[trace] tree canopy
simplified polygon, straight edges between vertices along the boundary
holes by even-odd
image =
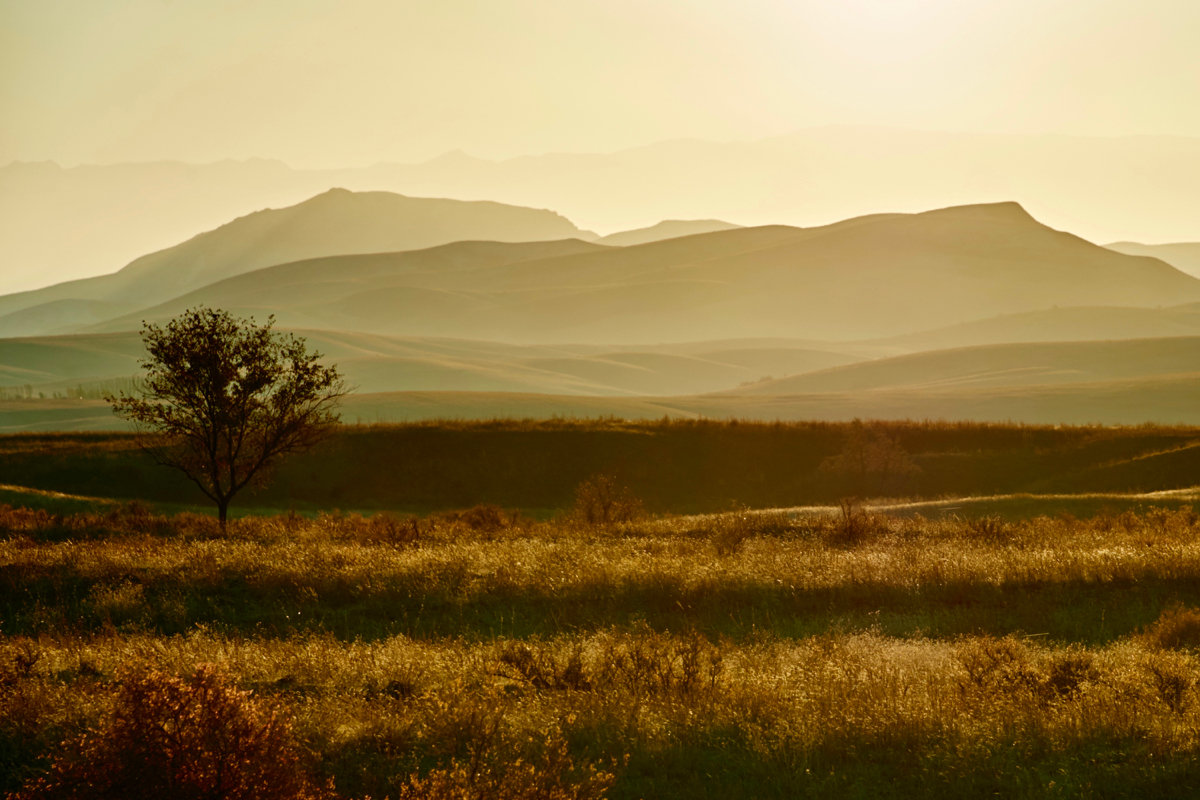
[[[188,310],[163,326],[145,323],[141,335],[149,356],[141,361],[145,373],[137,391],[107,397],[116,415],[132,421],[143,435],[142,445],[159,463],[178,469],[217,505],[221,525],[225,524],[229,502],[238,492],[265,475],[271,465],[286,454],[306,449],[326,435],[338,422],[337,404],[347,391],[336,367],[321,364],[321,354],[309,351],[303,338],[273,331],[273,316],[264,325],[234,317],[224,310],[201,307]]]

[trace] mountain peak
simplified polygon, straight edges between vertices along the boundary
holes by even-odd
[[[319,193],[310,198],[310,200],[327,199],[336,199],[349,197],[358,193],[352,191],[342,187],[332,187],[324,192]]]
[[[960,205],[927,211],[922,214],[952,217],[963,219],[970,218],[984,220],[997,221],[1004,220],[1025,222],[1036,221],[1018,201],[999,201],[997,202]]]

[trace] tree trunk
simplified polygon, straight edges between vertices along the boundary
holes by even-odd
[[[226,529],[228,505],[230,501],[226,498],[217,501],[219,524],[222,531]]]

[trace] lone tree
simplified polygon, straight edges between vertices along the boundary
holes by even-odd
[[[302,338],[272,331],[273,316],[261,327],[252,320],[239,319],[220,309],[192,308],[162,326],[143,323],[142,338],[150,355],[140,363],[146,372],[137,392],[106,397],[116,415],[132,421],[143,435],[141,445],[159,463],[182,471],[217,507],[221,527],[225,527],[229,503],[235,495],[253,481],[262,479],[272,464],[286,454],[306,449],[327,434],[338,422],[337,403],[347,392],[336,367],[320,365],[321,354],[308,351]]]
[[[920,473],[921,469],[895,438],[889,434],[884,426],[877,424],[865,424],[856,418],[849,426],[842,451],[824,460],[820,466],[820,470],[840,477],[852,491],[869,493],[896,491],[904,487],[911,478]]]

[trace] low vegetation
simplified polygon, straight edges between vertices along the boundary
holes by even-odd
[[[288,797],[573,798],[839,796],[1193,796],[1200,774],[1200,517],[1187,508],[1026,519],[897,517],[848,503],[830,514],[736,511],[712,515],[588,520],[584,509],[543,522],[491,506],[425,516],[334,514],[235,518],[224,531],[207,515],[162,516],[141,505],[77,514],[2,508],[0,527],[0,789],[21,797],[107,797],[132,769],[181,796],[202,796],[219,774],[228,797],[269,784]],[[151,753],[147,731],[176,734]]]
[[[541,515],[573,506],[579,485],[601,474],[629,489],[648,513],[712,513],[748,506],[758,508],[837,503],[844,496],[896,495],[932,498],[1009,493],[1108,493],[1191,487],[1200,471],[1200,440],[1194,427],[1105,428],[902,422],[826,423],[757,423],[706,421],[509,421],[341,427],[323,444],[282,464],[268,487],[239,499],[235,511],[403,510],[421,514],[485,503]],[[0,436],[0,483],[79,495],[201,507],[204,499],[183,476],[154,464],[127,434],[80,433]]]

